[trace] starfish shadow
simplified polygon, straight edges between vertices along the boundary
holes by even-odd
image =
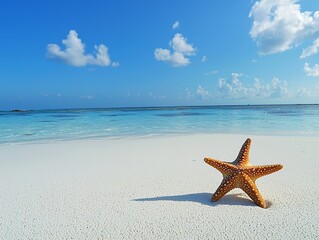
[[[142,202],[163,201],[184,202],[192,202],[199,203],[203,205],[213,206],[222,205],[231,205],[236,206],[234,205],[245,206],[255,206],[254,202],[244,197],[244,194],[229,194],[224,196],[223,198],[216,202],[212,202],[211,199],[212,195],[213,194],[204,192],[205,193],[196,193],[180,195],[164,196],[155,197],[149,198],[145,198],[133,199],[133,201]],[[267,209],[269,206],[270,208],[271,202],[266,201],[267,205]]]

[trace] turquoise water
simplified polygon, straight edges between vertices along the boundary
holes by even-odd
[[[52,140],[67,140],[87,138],[99,138],[133,136],[137,135],[140,136],[156,134],[199,133],[221,133],[263,135],[290,135],[319,136],[319,105],[266,105],[264,106],[221,106],[199,107],[175,107],[153,108],[129,108],[107,109],[85,109],[51,110],[16,112],[4,111],[0,112],[0,143],[11,143],[31,141]]]

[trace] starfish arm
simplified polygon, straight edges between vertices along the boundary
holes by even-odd
[[[236,186],[237,174],[232,174],[227,177],[225,177],[216,191],[213,195],[212,197],[212,201],[217,201],[221,198],[227,193],[231,190],[235,188]]]
[[[249,164],[249,153],[251,144],[251,140],[249,137],[244,143],[242,146],[240,151],[236,159],[233,163],[235,165],[240,166],[244,166]]]
[[[283,167],[283,165],[279,164],[275,164],[273,165],[255,166],[248,167],[243,171],[247,174],[255,181],[257,179],[263,176],[273,173],[282,169]]]
[[[252,179],[246,174],[244,172],[240,181],[240,188],[253,200],[255,204],[263,208],[266,208],[266,204],[259,191],[256,185]]]
[[[235,166],[229,163],[224,162],[219,160],[209,158],[205,158],[204,161],[211,166],[215,168],[223,174],[224,176],[227,175],[231,174],[233,171],[237,169]]]

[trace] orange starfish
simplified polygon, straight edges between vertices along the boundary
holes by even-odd
[[[223,179],[220,185],[212,197],[212,201],[217,201],[221,198],[227,193],[231,190],[235,188],[240,188],[247,193],[249,197],[253,200],[255,204],[265,209],[266,204],[259,191],[255,183],[258,178],[272,173],[278,171],[284,167],[280,164],[260,166],[250,166],[249,157],[249,152],[251,143],[251,139],[249,137],[242,146],[240,151],[235,161],[231,163],[221,161],[209,158],[205,158],[204,161],[208,164],[220,171],[223,175]]]

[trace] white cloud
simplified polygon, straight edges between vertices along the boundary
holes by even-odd
[[[195,49],[192,45],[187,43],[187,39],[182,36],[182,34],[176,33],[172,40],[171,39],[170,44],[175,51],[176,52],[178,52],[188,56],[194,55],[195,53]]]
[[[168,49],[156,48],[154,54],[155,54],[155,58],[158,60],[163,61],[169,61],[171,57],[171,51]]]
[[[308,11],[302,12],[300,10],[300,5],[297,0],[260,0],[254,4],[248,16],[253,18],[253,25],[250,31],[250,35],[256,42],[259,48],[261,54],[271,54],[285,51],[301,43],[305,40],[314,36],[319,33],[319,10],[313,13]]]
[[[207,90],[200,85],[199,85],[196,91],[196,94],[202,98],[204,100],[210,99],[211,98],[211,94],[207,91],[209,90]]]
[[[222,78],[218,79],[218,95],[224,97],[237,98],[241,98],[248,97],[252,95],[253,95],[252,90],[252,88],[245,87],[239,79],[239,77],[243,76],[243,74],[239,73],[232,73],[231,76],[231,81],[228,81],[224,78]]]
[[[227,79],[223,78],[218,79],[218,83],[217,87],[218,87],[217,97],[234,98],[270,98],[283,97],[287,97],[291,96],[291,92],[288,89],[288,85],[286,81],[279,80],[279,79],[274,77],[270,83],[265,84],[261,84],[260,80],[256,78],[253,86],[245,86],[239,78],[244,75],[237,73],[232,73],[231,80],[227,82]]]
[[[109,55],[108,53],[108,49],[105,45],[101,44],[97,46],[95,44],[95,48],[97,51],[96,57],[94,60],[94,56],[89,62],[88,60],[88,64],[90,64],[102,66],[107,66],[111,64],[111,60]]]
[[[70,65],[78,67],[89,65],[107,66],[111,65],[113,66],[114,64],[118,66],[118,63],[112,63],[108,52],[108,48],[103,44],[95,45],[96,54],[94,55],[85,53],[85,45],[78,36],[77,32],[74,30],[70,30],[68,35],[66,39],[62,40],[62,44],[66,47],[63,51],[57,44],[50,43],[47,47],[48,57],[53,58],[59,59],[65,62]]]
[[[164,61],[169,62],[172,66],[176,67],[185,66],[189,64],[190,62],[191,61],[182,54],[183,53],[176,52],[170,53],[172,52],[168,49],[156,48],[154,54],[156,59],[160,61]]]
[[[172,26],[173,29],[175,29],[179,28],[180,23],[178,22],[180,21],[175,21],[173,25]]]
[[[303,51],[300,57],[301,58],[305,58],[315,54],[318,52],[319,44],[319,38],[317,38],[313,43],[313,44],[305,49],[303,49]]]
[[[182,53],[178,52],[173,52],[170,57],[170,61],[173,66],[178,67],[182,66],[186,66],[190,64],[190,62],[189,58],[185,57],[186,56]]]
[[[201,60],[202,62],[206,62],[208,60],[207,56],[203,56]]]
[[[319,75],[319,64],[316,64],[312,67],[310,67],[309,63],[305,63],[304,66],[304,70],[307,76],[309,76],[318,77]]]
[[[158,48],[155,49],[154,53],[155,59],[159,60],[160,61],[168,62],[170,64],[175,67],[179,67],[186,66],[190,64],[190,61],[188,57],[191,56],[195,55],[196,50],[192,45],[187,43],[187,39],[182,36],[182,34],[176,33],[172,40],[169,43],[172,48],[172,51],[168,49]]]

